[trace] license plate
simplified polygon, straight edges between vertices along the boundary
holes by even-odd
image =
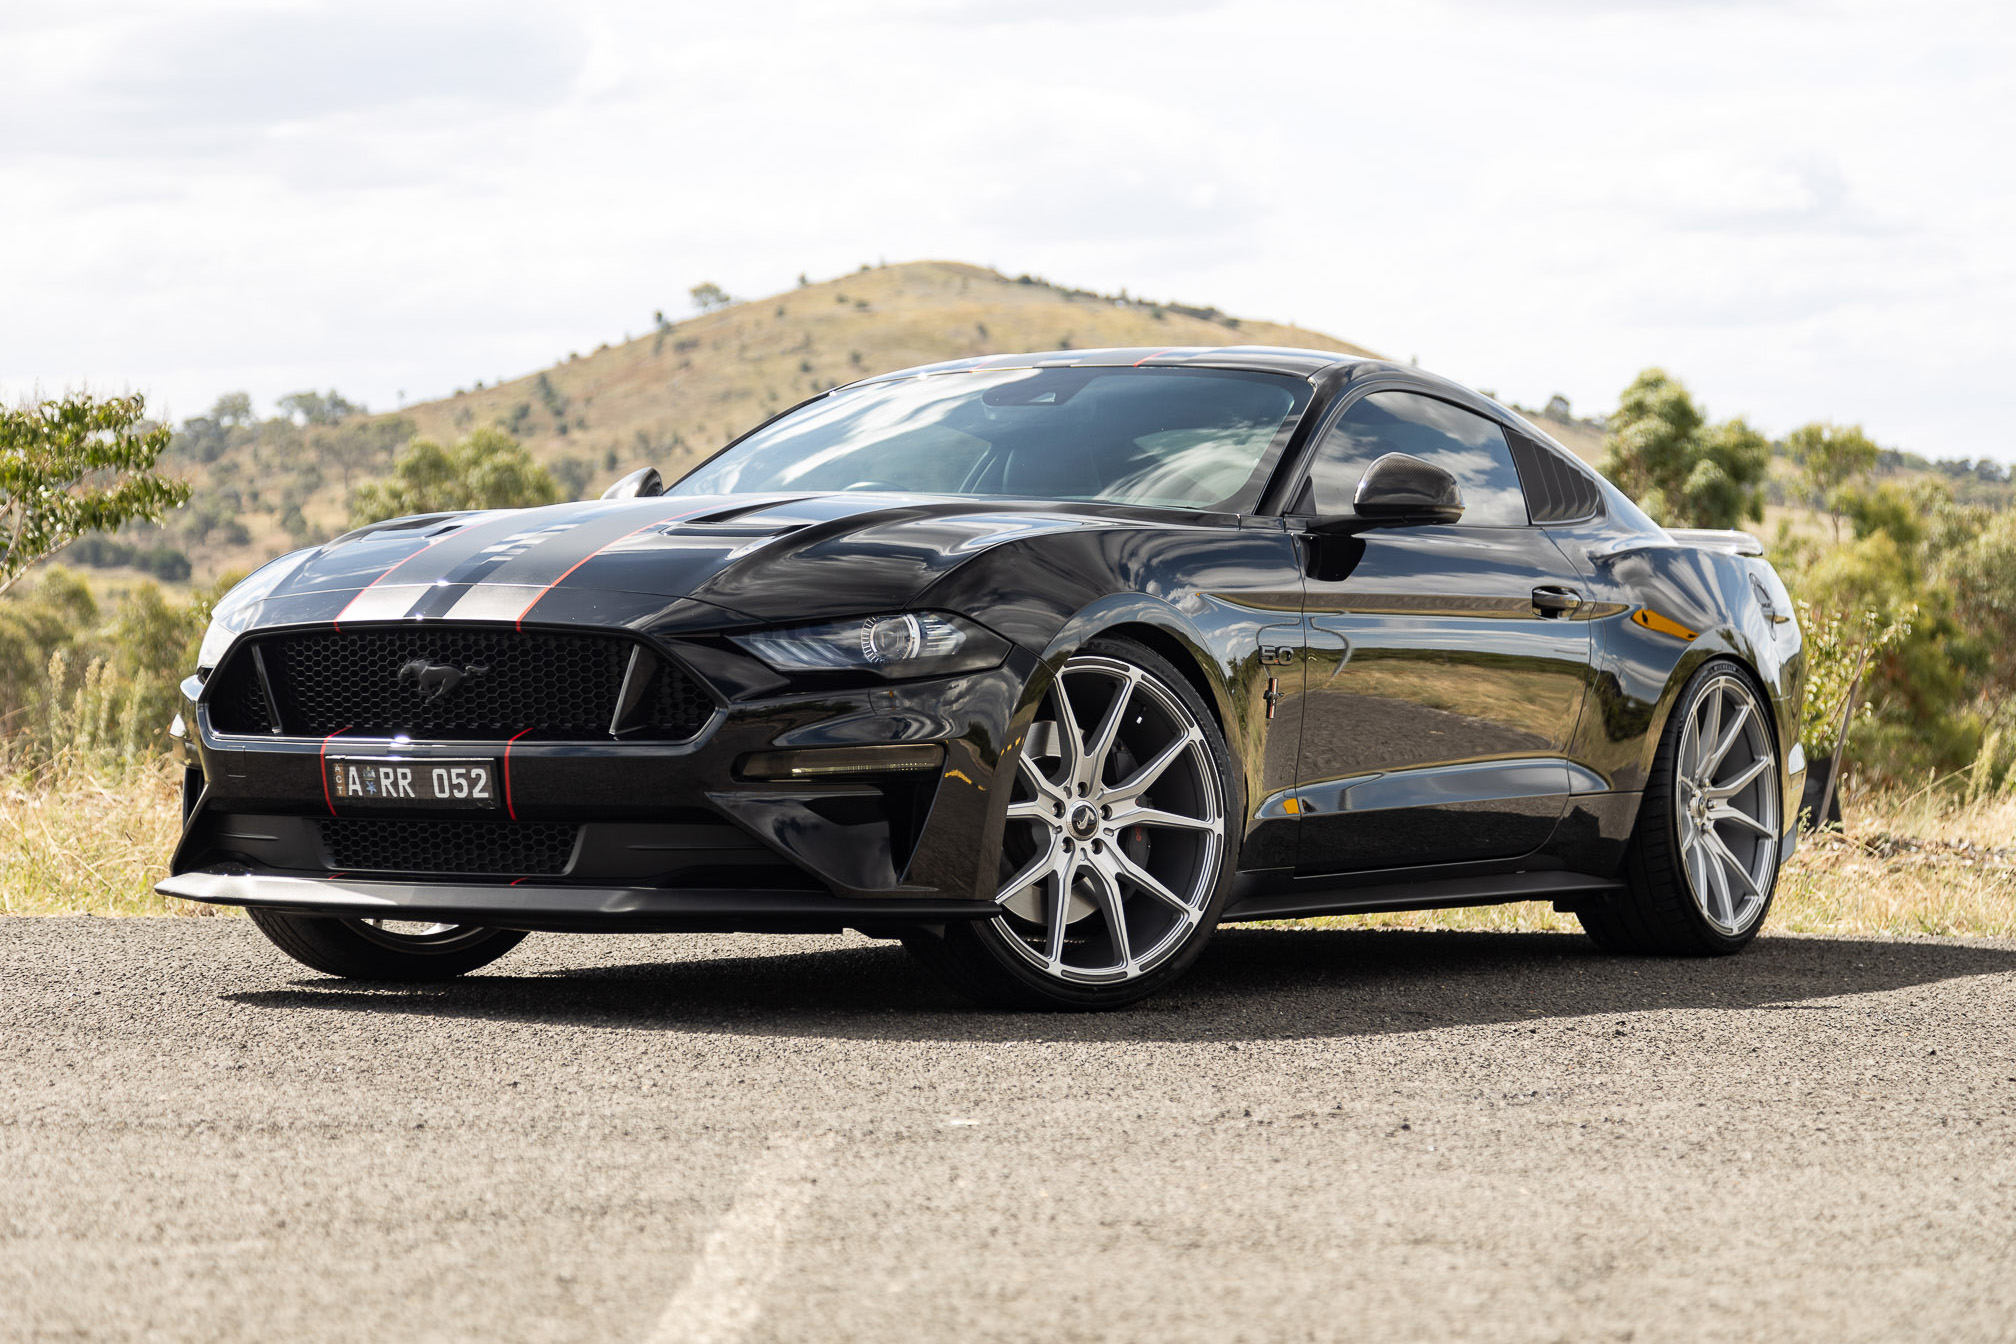
[[[483,760],[388,761],[383,759],[331,758],[327,763],[331,799],[356,804],[409,804],[462,808],[493,808],[498,806],[495,761]]]

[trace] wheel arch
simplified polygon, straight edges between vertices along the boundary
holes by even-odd
[[[1207,634],[1175,607],[1143,594],[1118,595],[1089,605],[1063,625],[1040,657],[1040,671],[1025,684],[1022,709],[1028,709],[1040,698],[1066,659],[1100,637],[1128,638],[1147,647],[1169,661],[1200,694],[1237,760],[1239,753],[1230,728],[1233,718],[1224,650],[1215,650]]]
[[[1198,651],[1164,627],[1140,621],[1128,621],[1101,630],[1094,638],[1125,638],[1145,646],[1164,657],[1180,672],[1197,692],[1211,713],[1221,733],[1230,741],[1223,709],[1218,700],[1217,692],[1204,670]]]
[[[1013,716],[1001,767],[1004,774],[1014,769],[1026,732],[1051,684],[1066,661],[1099,637],[1130,638],[1167,660],[1200,695],[1229,753],[1242,795],[1249,802],[1255,795],[1257,760],[1245,748],[1229,686],[1230,670],[1225,661],[1235,656],[1229,636],[1214,642],[1206,631],[1173,606],[1144,594],[1119,594],[1088,605],[1063,625],[1040,655],[1036,668],[1024,683]],[[999,790],[987,834],[989,844],[997,842],[1005,816],[1007,790]]]
[[[1739,672],[1762,703],[1775,709],[1779,699],[1754,663],[1728,631],[1716,631],[1702,636],[1685,650],[1668,677],[1655,708],[1652,725],[1640,747],[1640,774],[1648,778],[1657,751],[1676,709],[1681,694],[1698,673],[1712,663],[1727,663]],[[1777,712],[1764,715],[1777,753],[1781,787],[1787,770],[1788,751]]]
[[[1632,789],[1642,789],[1682,688],[1707,661],[1721,657],[1735,664],[1768,709],[1782,770],[1789,766],[1804,683],[1802,643],[1760,605],[1751,558],[1669,542],[1632,546],[1599,556],[1597,584],[1617,606],[1598,624],[1595,716],[1584,715],[1583,748],[1606,758],[1605,775]]]

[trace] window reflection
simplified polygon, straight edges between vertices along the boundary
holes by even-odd
[[[1528,518],[1524,497],[1503,431],[1494,422],[1433,398],[1405,392],[1377,392],[1355,402],[1325,436],[1310,474],[1318,514],[1350,516],[1356,488],[1367,466],[1387,452],[1404,452],[1435,464],[1456,477],[1466,506],[1460,526],[1526,526]]]
[[[1130,367],[979,371],[917,376],[836,393],[758,432],[673,486],[670,493],[695,495],[804,491],[884,490],[970,496],[1089,500],[1202,508],[1220,505],[1247,489],[1278,431],[1305,403],[1309,389],[1303,380],[1265,373]]]

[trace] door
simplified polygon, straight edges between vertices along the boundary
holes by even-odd
[[[1378,528],[1338,537],[1305,533],[1307,650],[1297,778],[1299,872],[1319,873],[1515,857],[1545,844],[1565,807],[1572,772],[1565,756],[1582,708],[1590,653],[1589,624],[1580,618],[1579,577],[1543,529],[1532,526],[1504,433],[1495,422],[1420,392],[1375,390],[1348,405],[1321,438],[1295,512],[1324,517],[1348,515],[1363,470],[1385,452],[1404,452],[1436,464],[1457,478],[1467,508],[1456,524]]]

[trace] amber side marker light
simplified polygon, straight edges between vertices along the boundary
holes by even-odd
[[[943,759],[943,748],[936,744],[866,746],[759,752],[744,757],[738,773],[747,779],[794,780],[847,775],[901,773],[937,770]]]
[[[1673,620],[1649,609],[1640,609],[1631,616],[1633,622],[1645,628],[1690,642],[1697,637],[1697,633]]]

